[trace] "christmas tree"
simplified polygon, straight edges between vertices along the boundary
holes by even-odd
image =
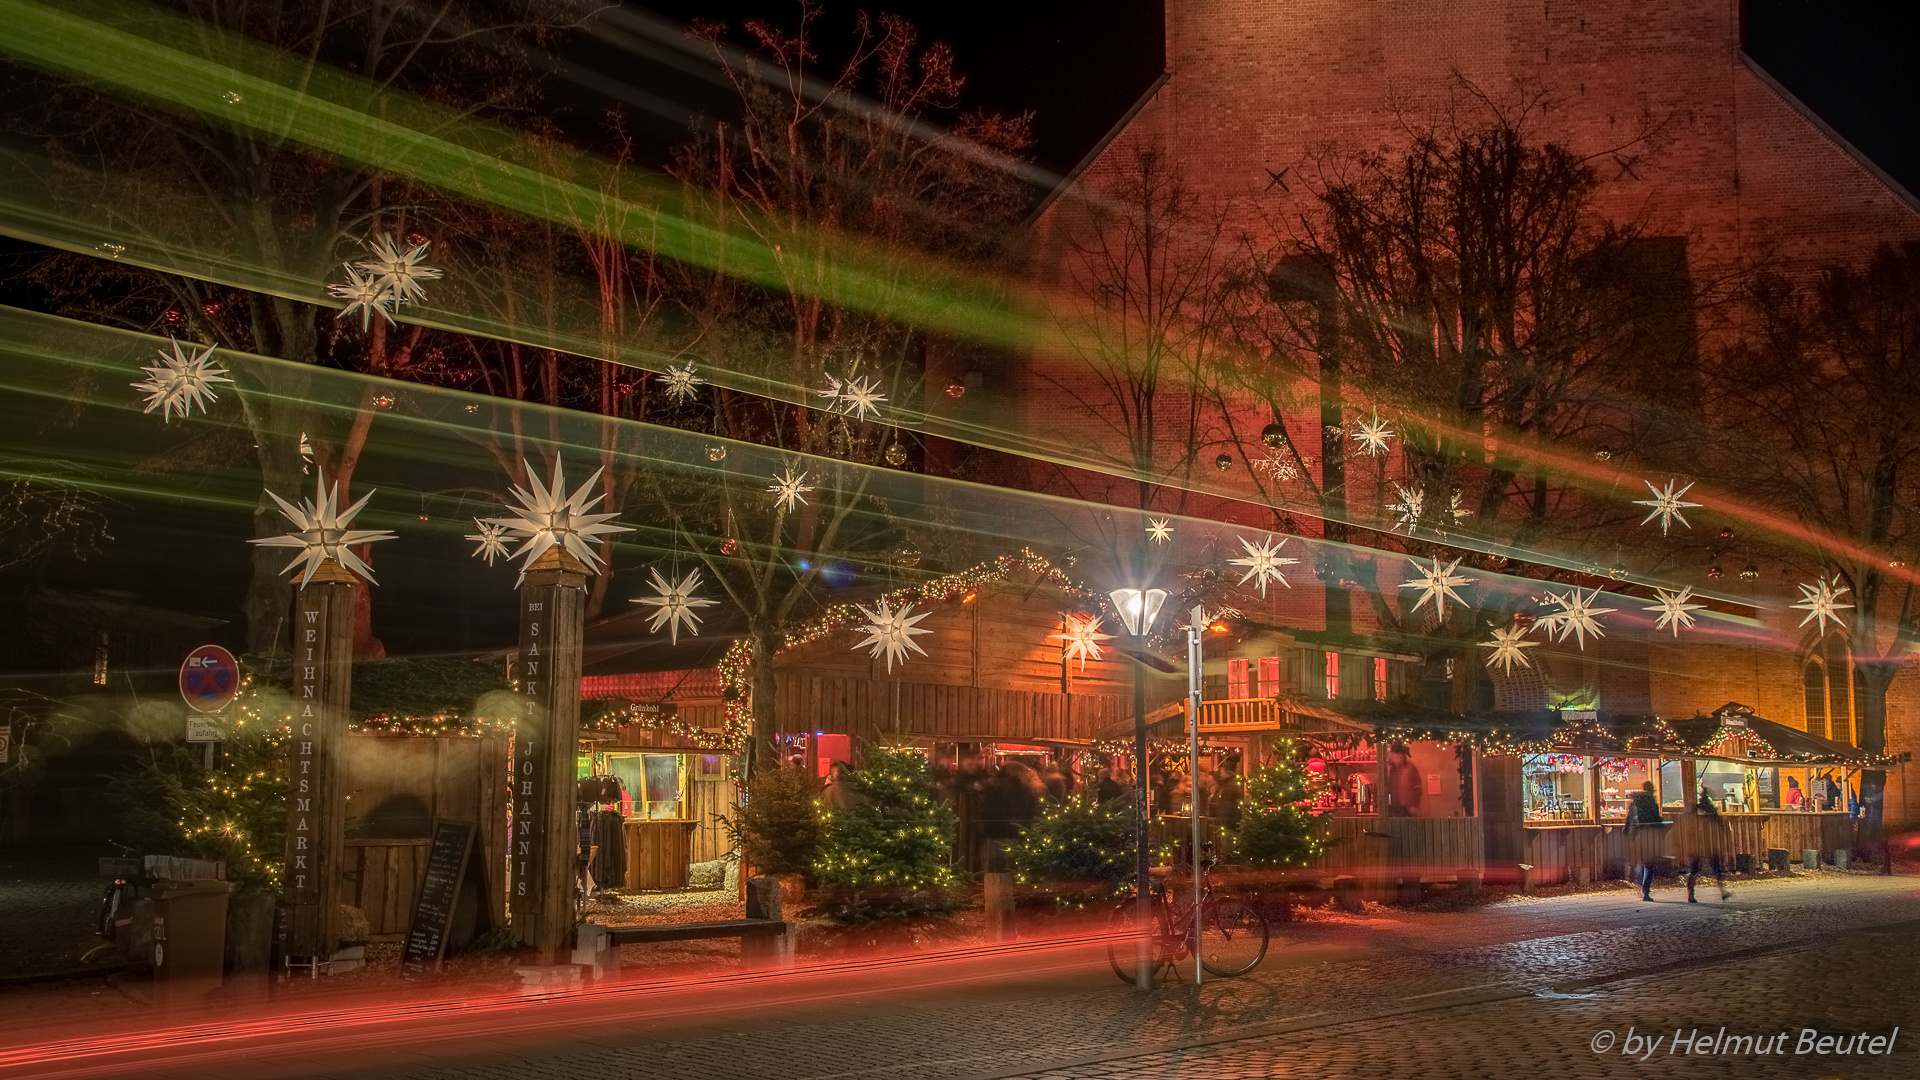
[[[1250,779],[1236,835],[1235,851],[1238,861],[1255,866],[1302,866],[1323,853],[1327,847],[1326,830],[1320,813],[1311,808],[1314,781],[1292,757],[1291,743],[1281,745],[1278,761],[1259,768]]]
[[[818,908],[825,914],[847,923],[951,913],[960,906],[952,888],[959,882],[950,860],[957,825],[952,809],[938,799],[925,757],[911,750],[881,747],[868,750],[865,765],[849,774],[850,805],[822,807],[822,843],[814,864],[815,880],[827,891]]]
[[[1106,895],[1120,894],[1132,881],[1135,873],[1135,830],[1132,805],[1121,798],[1102,804],[1091,791],[1083,791],[1068,799],[1047,804],[1041,818],[1028,826],[1019,846],[1012,852],[1012,865],[1018,881],[1029,882],[1085,883]]]

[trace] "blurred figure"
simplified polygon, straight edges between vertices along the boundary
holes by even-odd
[[[1097,801],[1103,804],[1127,795],[1128,788],[1119,781],[1115,780],[1112,767],[1104,766],[1098,770],[1095,794]]]
[[[1045,764],[1041,774],[1041,778],[1049,799],[1056,802],[1064,801],[1069,793],[1069,785],[1067,776],[1057,761],[1049,760]]]
[[[820,800],[824,805],[838,809],[847,809],[859,804],[860,798],[852,783],[852,769],[846,761],[836,761],[831,764],[828,782],[821,793]]]
[[[1417,766],[1411,761],[1410,751],[1406,744],[1396,742],[1389,746],[1387,777],[1390,816],[1412,816],[1421,799],[1423,787]]]
[[[1788,786],[1784,801],[1786,807],[1796,809],[1803,809],[1804,794],[1796,777],[1789,777],[1787,781]]]
[[[1676,844],[1684,863],[1689,903],[1697,903],[1696,882],[1703,868],[1710,868],[1716,880],[1723,902],[1733,896],[1725,886],[1726,856],[1731,847],[1731,831],[1706,790],[1702,789],[1691,813],[1681,815],[1676,822]]]
[[[1631,796],[1625,827],[1629,837],[1641,836],[1643,858],[1638,869],[1643,901],[1651,901],[1650,891],[1658,845],[1645,832],[1650,827],[1657,830],[1664,825],[1654,783],[1650,780],[1643,783],[1642,789]]]

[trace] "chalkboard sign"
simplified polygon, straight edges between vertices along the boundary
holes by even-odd
[[[477,828],[473,823],[440,821],[435,823],[430,850],[401,958],[401,974],[405,978],[439,969],[447,948],[463,892],[485,912],[483,859],[474,852]]]

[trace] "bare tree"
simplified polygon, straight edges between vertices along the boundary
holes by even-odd
[[[1716,426],[1736,437],[1712,439],[1702,452],[1715,454],[1733,485],[1791,518],[1817,546],[1799,546],[1796,553],[1851,590],[1847,641],[1858,713],[1857,745],[1876,754],[1884,751],[1888,691],[1920,637],[1914,564],[1920,563],[1920,434],[1912,420],[1920,409],[1920,243],[1880,247],[1863,267],[1830,266],[1808,281],[1769,271],[1754,275],[1746,294],[1747,332],[1713,369],[1713,413]],[[1868,774],[1871,826],[1877,829],[1884,772]],[[1800,652],[1816,649],[1825,633],[1809,625]]]

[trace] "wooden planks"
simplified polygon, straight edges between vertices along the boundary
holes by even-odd
[[[343,901],[361,910],[368,920],[371,939],[377,941],[398,941],[407,933],[413,898],[417,894],[431,843],[430,839],[350,839],[345,841],[347,877],[342,888]]]
[[[1118,696],[1050,693],[999,688],[826,677],[783,670],[776,680],[776,714],[782,731],[847,734],[868,739],[907,733],[940,736],[986,736],[1010,739],[1087,739],[1121,722],[1123,701]]]
[[[625,887],[635,890],[677,889],[686,887],[694,823],[690,821],[629,821],[625,823],[628,866]]]

